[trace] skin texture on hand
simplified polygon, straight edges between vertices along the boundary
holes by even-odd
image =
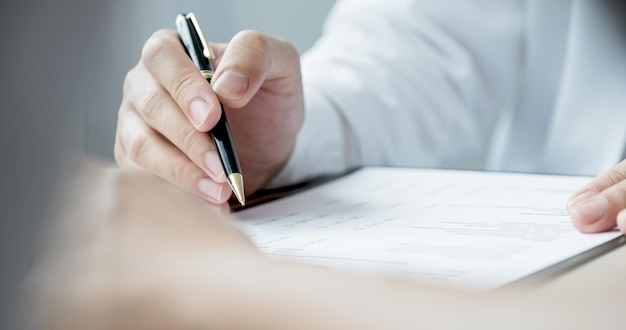
[[[567,204],[567,208],[571,219],[575,227],[582,232],[591,233],[606,231],[619,227],[622,232],[626,233],[626,159],[600,175],[572,195]]]
[[[141,171],[110,169],[87,163],[80,163],[71,169],[72,175],[61,188],[52,220],[26,285],[22,315],[26,330],[88,329],[93,330],[230,329],[415,329],[417,325],[430,329],[478,328],[483,329],[623,329],[624,282],[608,283],[597,281],[595,285],[568,289],[556,294],[547,294],[530,287],[481,295],[422,286],[406,279],[332,270],[291,262],[270,260],[261,256],[228,216],[219,217],[206,202]]]
[[[221,114],[220,100],[224,107],[242,169],[246,194],[252,194],[270,180],[284,166],[294,147],[296,135],[302,125],[304,106],[299,57],[297,50],[286,40],[251,31],[240,32],[227,44],[210,44],[216,56],[216,71],[210,86],[186,54],[174,30],[161,30],[152,35],[144,46],[140,61],[126,76],[122,103],[119,110],[114,152],[116,161],[123,167],[138,167],[216,204],[224,204],[231,195],[215,146],[207,132],[217,123]]]

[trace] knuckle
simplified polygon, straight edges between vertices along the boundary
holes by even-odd
[[[127,147],[125,148],[128,152],[128,157],[132,160],[140,160],[145,154],[149,146],[150,140],[148,134],[141,131],[139,131],[131,136]]]
[[[293,64],[299,68],[300,66],[300,53],[296,47],[295,45],[290,42],[285,40],[285,46],[288,51],[290,54],[290,58],[295,60],[288,62]],[[298,73],[300,73],[300,70],[297,70]]]
[[[615,214],[626,207],[626,181],[620,181],[610,186],[600,194],[607,200],[609,204],[609,208],[611,213],[615,212]]]
[[[608,183],[613,185],[618,183],[624,180],[624,174],[616,170],[611,170],[607,172],[606,171],[606,176]]]
[[[250,51],[256,55],[266,55],[269,51],[271,44],[268,35],[258,31],[250,30],[245,30],[238,33],[233,39],[242,47]]]
[[[284,38],[276,37],[276,42],[281,51],[290,60],[282,62],[288,66],[292,72],[297,72],[300,76],[300,54],[298,50],[295,45],[288,40]]]
[[[622,208],[626,206],[626,181],[625,181],[620,182],[616,187],[616,196]]]
[[[177,131],[178,136],[178,140],[181,146],[184,150],[182,151],[185,153],[190,150],[195,146],[199,145],[200,139],[200,133],[194,129],[187,125],[183,126],[185,127],[180,127]]]
[[[291,55],[295,55],[299,58],[299,52],[295,45],[288,40],[288,39],[280,37],[275,37],[276,41],[285,49],[290,52]]]
[[[141,61],[148,66],[153,63],[157,60],[159,55],[163,49],[167,47],[168,43],[167,39],[165,36],[167,32],[164,30],[159,30],[154,33],[150,37],[143,46],[141,54]]]
[[[179,104],[184,104],[189,97],[187,91],[192,89],[195,81],[195,78],[199,78],[198,72],[183,72],[172,79],[171,92],[175,99],[178,100]]]
[[[185,182],[185,178],[188,172],[188,167],[189,165],[187,160],[183,158],[179,158],[174,160],[170,169],[169,172],[170,177],[173,182],[179,185],[179,186]]]
[[[150,120],[154,119],[156,112],[161,109],[165,101],[165,95],[162,89],[157,87],[149,88],[139,99],[137,105],[138,110],[146,120],[150,121]]]

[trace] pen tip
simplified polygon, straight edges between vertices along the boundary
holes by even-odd
[[[243,178],[241,174],[239,173],[234,173],[228,176],[228,180],[229,184],[237,199],[242,206],[245,206],[245,195],[244,191]]]

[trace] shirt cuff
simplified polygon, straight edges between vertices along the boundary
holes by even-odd
[[[297,135],[294,149],[285,167],[264,187],[270,189],[308,181],[312,179],[344,172],[356,163],[356,149],[348,126],[337,108],[327,96],[319,89],[309,85],[304,89],[305,105],[305,113],[303,125]]]

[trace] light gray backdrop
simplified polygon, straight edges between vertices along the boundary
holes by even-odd
[[[198,17],[208,39],[212,41],[227,41],[239,31],[245,29],[253,29],[287,38],[292,41],[301,52],[309,48],[319,35],[324,18],[335,0],[230,0],[226,1],[212,0],[191,0],[173,1],[135,0],[133,1],[113,1],[105,5],[103,16],[99,19],[97,33],[98,60],[95,69],[99,77],[88,91],[89,95],[84,99],[85,119],[85,150],[92,154],[108,158],[112,157],[113,134],[117,109],[120,103],[122,82],[125,72],[137,62],[143,44],[152,32],[160,28],[173,28],[176,13],[193,11]]]
[[[216,41],[228,41],[239,29],[256,29],[291,39],[301,51],[309,47],[319,34],[322,21],[332,4],[333,0],[160,0],[3,0],[0,6],[0,201],[0,329],[16,329],[8,324],[16,303],[16,294],[22,278],[32,262],[33,246],[45,215],[50,197],[55,194],[57,174],[64,168],[62,161],[69,151],[85,152],[111,161],[117,113],[121,98],[122,83],[126,72],[137,62],[143,43],[152,32],[160,28],[173,28],[176,14],[192,10],[198,15],[209,38]]]
[[[122,85],[125,74],[139,59],[142,46],[151,33],[160,28],[173,28],[176,13],[193,11],[197,14],[208,37],[213,41],[227,41],[241,29],[255,29],[290,39],[302,53],[310,47],[321,32],[321,24],[335,0],[54,0],[0,0],[0,199],[2,203],[0,210],[0,328],[4,329],[15,304],[15,294],[21,279],[32,261],[32,251],[50,196],[54,195],[56,175],[64,168],[62,161],[69,151],[84,152],[112,162],[114,135],[118,108],[122,97]],[[456,167],[474,167],[482,161],[479,156],[478,161],[472,160],[460,162]]]

